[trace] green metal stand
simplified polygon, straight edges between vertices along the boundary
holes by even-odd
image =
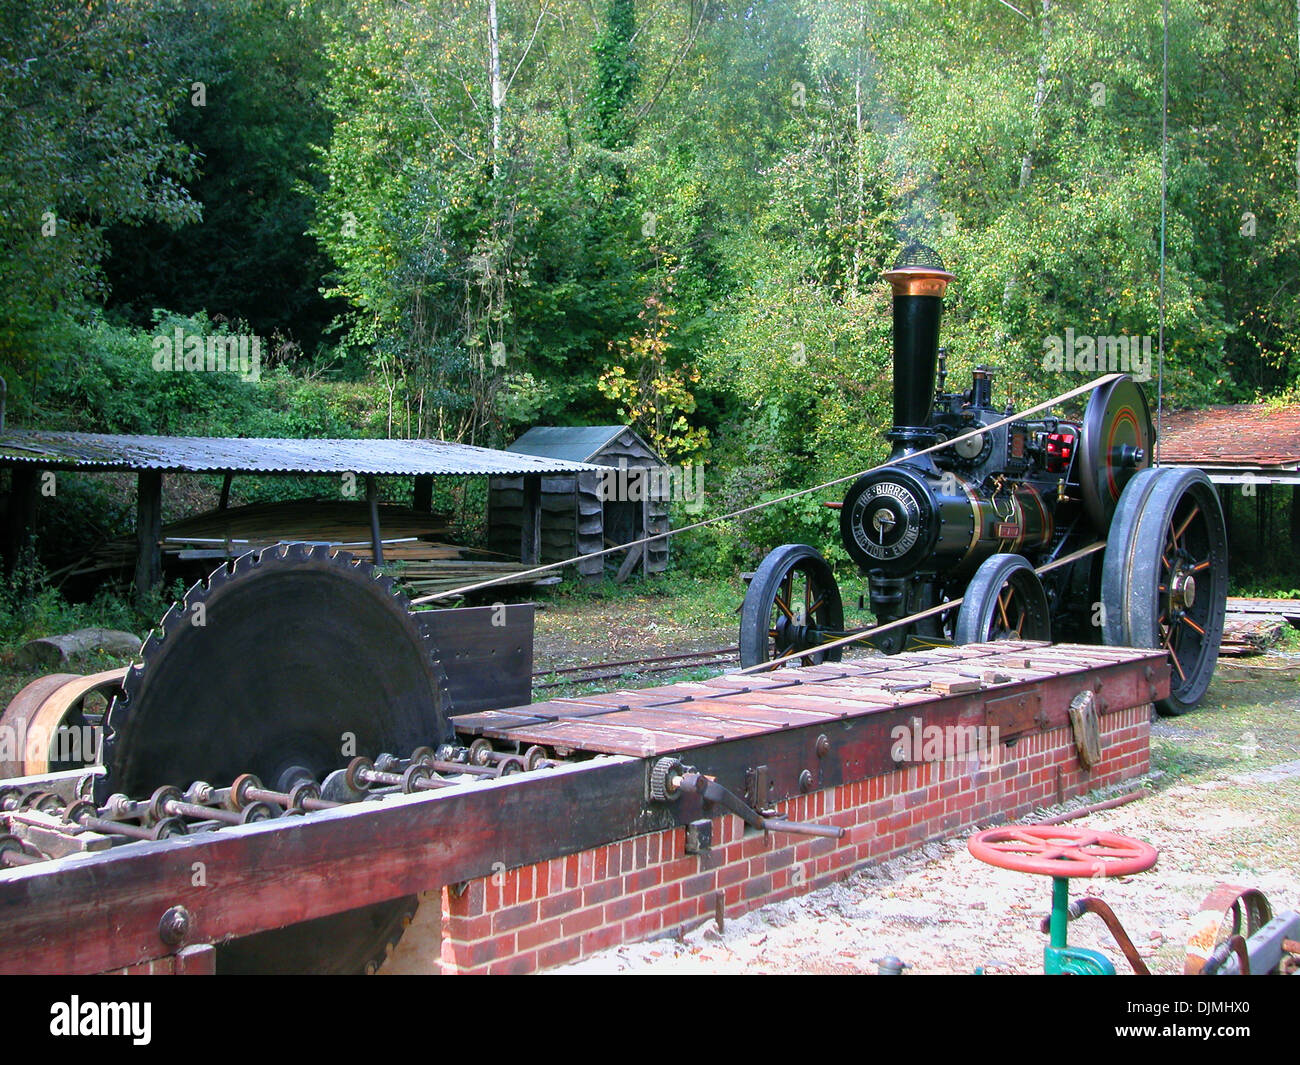
[[[1115,975],[1116,971],[1112,963],[1099,952],[1084,948],[1072,948],[1067,945],[1067,934],[1069,898],[1069,877],[1053,876],[1053,899],[1050,920],[1050,943],[1044,950],[1044,972],[1049,975]]]

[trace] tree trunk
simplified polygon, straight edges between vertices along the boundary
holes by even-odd
[[[859,295],[862,257],[862,243],[865,226],[864,194],[865,180],[862,139],[863,123],[862,83],[863,49],[866,31],[866,17],[865,4],[860,4],[859,11],[858,45],[855,75],[855,135],[854,142],[856,177],[856,215],[850,292],[855,297]]]
[[[492,108],[492,166],[494,179],[498,174],[501,143],[501,119],[502,95],[497,10],[496,0],[488,0],[489,20],[490,79]]]
[[[1032,109],[1029,142],[1022,160],[1017,192],[1022,193],[1027,189],[1032,179],[1035,151],[1042,119],[1041,114],[1046,99],[1050,35],[1049,19],[1051,0],[1042,0],[1041,36],[1042,45]],[[1018,283],[1016,277],[1010,277],[1004,289],[1003,302],[1004,307],[1008,305]]]

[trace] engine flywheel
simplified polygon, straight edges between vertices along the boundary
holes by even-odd
[[[146,796],[163,784],[185,788],[196,779],[223,786],[241,774],[254,773],[270,787],[286,790],[302,776],[319,780],[355,756],[404,751],[448,741],[453,733],[444,706],[445,680],[434,649],[391,579],[345,553],[331,554],[328,547],[295,544],[244,555],[192,587],[141,646],[142,663],[131,667],[106,715],[103,748],[104,775],[96,782],[96,801],[102,805],[112,792]],[[218,968],[260,972],[358,971],[372,965],[415,900],[400,899],[242,940],[218,956]]]

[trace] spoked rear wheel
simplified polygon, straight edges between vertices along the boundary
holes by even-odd
[[[966,588],[956,622],[954,643],[962,644],[1014,639],[1051,640],[1050,610],[1042,584],[1030,563],[1020,555],[1000,554],[985,559]]]
[[[742,608],[739,642],[741,664],[746,668],[815,647],[825,642],[824,629],[838,634],[843,628],[843,607],[837,583],[829,566],[817,550],[807,545],[788,544],[777,548],[766,556],[750,583]],[[840,660],[841,648],[812,652],[800,657],[799,664],[807,665]]]
[[[1140,496],[1140,507],[1106,549],[1104,588],[1107,642],[1145,648],[1162,648],[1168,653],[1171,672],[1171,696],[1156,703],[1162,714],[1182,714],[1194,708],[1208,688],[1217,660],[1223,628],[1228,579],[1226,531],[1217,492],[1204,473],[1195,469],[1161,468],[1142,472],[1124,491]],[[1117,590],[1123,592],[1118,605],[1112,600]]]

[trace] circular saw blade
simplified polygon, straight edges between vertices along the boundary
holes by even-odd
[[[398,753],[449,739],[452,731],[443,706],[444,681],[433,648],[390,578],[344,553],[332,555],[326,546],[288,545],[242,556],[191,588],[141,647],[142,662],[128,670],[121,694],[108,709],[103,750],[105,774],[97,783],[97,802],[117,791],[139,798],[165,783],[183,788],[196,779],[222,784],[251,771],[273,787],[284,771],[299,765],[317,779],[359,754]]]

